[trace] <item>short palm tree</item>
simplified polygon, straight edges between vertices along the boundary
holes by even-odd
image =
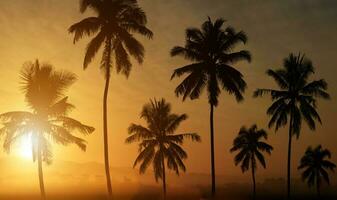
[[[335,164],[328,160],[329,159],[331,158],[331,152],[327,149],[322,149],[322,148],[321,144],[315,148],[309,147],[308,148],[305,153],[300,162],[300,164],[298,168],[300,170],[304,170],[302,174],[302,179],[308,183],[309,187],[314,186],[316,186],[317,194],[319,198],[320,196],[320,189],[322,182],[323,181],[324,181],[329,184],[330,183],[329,179],[328,170],[332,171],[336,168]]]
[[[86,18],[79,22],[74,24],[69,28],[69,32],[74,34],[74,43],[81,39],[82,37],[96,34],[92,40],[89,43],[86,50],[83,66],[84,70],[93,59],[101,47],[103,46],[103,54],[100,68],[103,72],[105,76],[105,85],[103,97],[103,126],[104,148],[105,167],[108,193],[111,199],[112,191],[109,166],[107,114],[107,104],[109,85],[112,67],[114,65],[117,73],[121,73],[128,77],[130,73],[132,65],[130,59],[130,55],[135,58],[138,63],[142,63],[144,56],[144,47],[131,33],[137,33],[152,39],[153,34],[146,26],[147,22],[147,18],[143,10],[138,5],[137,0],[80,0],[80,12],[83,13],[89,8],[97,15],[95,16]]]
[[[156,181],[161,178],[163,182],[163,189],[164,199],[166,196],[166,183],[165,160],[168,169],[175,171],[178,176],[180,170],[185,171],[186,169],[183,160],[187,158],[187,154],[181,146],[186,138],[189,138],[193,141],[200,142],[200,136],[195,133],[184,133],[176,134],[175,131],[179,127],[180,123],[187,119],[187,115],[185,114],[179,115],[171,113],[171,105],[163,99],[158,101],[154,99],[144,106],[140,115],[147,123],[147,128],[141,125],[133,124],[130,125],[128,131],[130,135],[126,140],[127,143],[139,142],[139,154],[134,163],[134,168],[137,164],[141,164],[139,170],[141,174],[144,173],[151,163],[153,164],[153,169]]]
[[[239,42],[246,43],[248,38],[243,31],[237,32],[232,27],[222,28],[224,21],[223,19],[218,19],[214,22],[209,18],[202,25],[201,29],[195,28],[190,28],[186,30],[186,39],[184,47],[178,46],[174,47],[171,51],[171,56],[182,56],[186,59],[192,62],[192,63],[174,70],[171,79],[184,75],[188,75],[175,89],[176,96],[183,96],[183,101],[188,97],[193,100],[199,98],[205,87],[207,88],[208,96],[208,101],[210,105],[210,130],[211,152],[211,165],[212,187],[212,196],[215,196],[215,172],[214,149],[214,139],[213,110],[218,104],[218,98],[222,89],[235,96],[237,101],[243,100],[242,94],[245,90],[246,84],[241,73],[232,66],[239,61],[251,61],[251,56],[249,52],[245,50],[234,52],[234,48]]]
[[[241,163],[241,168],[242,172],[248,171],[250,167],[252,171],[253,189],[253,200],[256,196],[255,172],[257,167],[257,159],[263,167],[266,168],[266,162],[264,157],[263,152],[268,152],[266,153],[271,154],[273,147],[265,142],[261,141],[263,139],[267,140],[267,135],[266,131],[262,129],[258,129],[256,125],[252,125],[248,130],[246,127],[242,127],[239,132],[237,137],[233,140],[233,147],[229,150],[232,152],[240,151],[235,157],[234,161],[236,166]]]
[[[25,94],[25,98],[28,105],[32,111],[16,111],[4,113],[0,115],[4,127],[0,129],[0,135],[4,135],[4,141],[3,146],[6,151],[10,152],[11,146],[20,138],[28,135],[32,140],[32,146],[33,160],[38,160],[38,169],[40,188],[42,198],[45,199],[45,192],[42,166],[42,162],[50,163],[52,154],[50,140],[65,145],[73,143],[79,146],[82,150],[86,150],[86,141],[71,134],[74,130],[86,135],[93,132],[94,128],[83,124],[75,119],[68,117],[68,113],[75,107],[67,101],[68,98],[63,95],[65,91],[76,79],[75,74],[65,71],[55,71],[51,65],[47,64],[40,64],[37,59],[34,63],[31,62],[26,64],[21,73],[22,83],[22,88]]]
[[[283,68],[275,70],[270,69],[266,72],[268,76],[272,77],[275,81],[280,89],[257,89],[254,93],[254,97],[262,96],[268,93],[271,97],[273,102],[267,111],[267,114],[271,116],[269,127],[275,126],[275,132],[281,127],[286,125],[289,118],[288,149],[287,182],[287,192],[288,200],[290,197],[291,155],[292,138],[295,134],[298,139],[299,137],[303,118],[311,130],[315,130],[315,120],[321,123],[321,119],[317,111],[316,102],[318,98],[328,99],[330,95],[326,92],[327,88],[327,82],[323,79],[312,81],[309,80],[310,75],[314,74],[314,68],[311,61],[300,54],[298,55],[291,54],[286,58],[284,59]]]

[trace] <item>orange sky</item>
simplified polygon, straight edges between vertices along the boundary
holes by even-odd
[[[326,79],[329,84],[329,91],[333,100],[319,102],[319,111],[323,120],[323,126],[318,126],[316,132],[311,132],[304,126],[300,140],[294,142],[293,166],[294,170],[307,146],[321,144],[333,152],[333,160],[337,162],[336,129],[334,124],[337,116],[336,76],[337,28],[335,24],[337,4],[332,1],[319,2],[312,0],[303,2],[293,1],[262,1],[249,5],[246,0],[233,1],[213,0],[211,6],[210,1],[196,0],[183,1],[179,0],[140,0],[139,2],[148,15],[149,26],[155,34],[154,39],[150,41],[144,41],[146,52],[145,63],[141,66],[135,63],[129,79],[113,74],[111,82],[109,101],[109,134],[111,167],[131,167],[137,153],[137,146],[123,144],[127,134],[127,128],[131,122],[140,123],[139,114],[144,103],[154,97],[163,97],[173,104],[173,112],[189,114],[189,118],[178,130],[198,132],[202,137],[202,144],[185,144],[189,157],[186,163],[188,172],[209,173],[209,108],[205,94],[200,100],[182,102],[176,98],[173,91],[179,80],[169,81],[173,69],[186,63],[182,58],[170,58],[169,51],[174,45],[183,45],[185,28],[192,26],[199,27],[209,14],[212,18],[222,17],[238,30],[244,30],[249,38],[247,46],[238,46],[238,49],[245,48],[251,51],[254,60],[250,64],[242,63],[238,67],[245,76],[248,86],[243,103],[237,104],[232,96],[222,93],[218,106],[215,112],[216,166],[217,174],[241,176],[241,170],[233,165],[233,156],[229,152],[233,139],[242,125],[249,126],[256,122],[260,128],[266,128],[268,118],[265,113],[267,107],[270,103],[270,99],[252,99],[252,91],[258,87],[273,87],[273,83],[264,73],[268,67],[280,67],[283,58],[291,52],[304,52],[313,62],[316,67],[316,77]],[[85,17],[78,12],[78,0],[12,0],[10,1],[0,1],[0,71],[0,112],[26,109],[23,95],[19,89],[19,72],[24,62],[38,58],[52,64],[58,69],[67,69],[77,74],[79,79],[68,91],[69,100],[77,107],[72,116],[95,127],[96,131],[87,138],[88,144],[87,152],[83,153],[75,146],[54,146],[54,164],[63,161],[69,161],[81,163],[92,162],[102,162],[103,157],[102,134],[102,96],[104,84],[103,77],[98,67],[99,55],[86,71],[81,70],[87,39],[73,46],[72,35],[67,34],[67,27]],[[268,170],[258,170],[258,175],[273,176],[285,176],[287,138],[286,129],[282,129],[276,135],[271,129],[269,140],[275,149],[271,157],[267,158]],[[0,156],[2,161],[11,158],[1,151]]]

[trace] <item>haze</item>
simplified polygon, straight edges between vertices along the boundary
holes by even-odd
[[[304,125],[299,140],[294,141],[292,164],[294,170],[298,165],[300,159],[308,145],[322,144],[332,152],[332,162],[337,162],[336,130],[337,106],[337,62],[336,57],[337,45],[337,2],[330,0],[317,1],[313,0],[301,1],[292,0],[282,1],[214,0],[210,1],[198,0],[183,1],[179,0],[139,0],[139,4],[147,14],[149,27],[155,34],[153,40],[140,39],[146,48],[145,60],[142,66],[133,61],[133,71],[128,79],[113,72],[109,97],[109,124],[110,160],[113,185],[122,184],[128,182],[148,184],[155,184],[151,171],[142,177],[131,167],[138,152],[138,145],[125,145],[129,123],[144,123],[139,117],[142,106],[153,97],[159,98],[163,97],[172,104],[173,113],[186,113],[190,117],[180,126],[179,130],[198,132],[202,138],[202,143],[193,143],[187,142],[184,146],[189,155],[186,161],[187,174],[177,178],[172,174],[167,178],[176,183],[193,184],[194,179],[187,179],[191,173],[203,184],[207,184],[208,179],[202,176],[208,175],[210,170],[209,145],[209,107],[205,92],[199,100],[183,102],[175,96],[174,90],[181,79],[169,80],[174,68],[187,64],[186,60],[179,58],[171,58],[169,52],[174,45],[183,45],[186,27],[198,27],[209,16],[213,18],[221,17],[227,20],[226,24],[246,32],[249,41],[244,48],[252,52],[252,63],[241,62],[238,68],[244,75],[249,88],[245,93],[245,100],[238,104],[232,96],[222,93],[215,114],[215,134],[216,170],[219,183],[240,182],[247,182],[251,180],[249,173],[243,175],[239,167],[235,167],[230,149],[234,138],[242,125],[249,126],[254,123],[268,131],[269,135],[268,141],[274,148],[272,156],[267,156],[267,170],[257,170],[258,181],[262,182],[269,178],[287,177],[285,168],[287,145],[287,126],[274,133],[274,129],[268,129],[267,125],[269,117],[265,114],[267,107],[271,102],[269,98],[257,99],[252,98],[253,90],[267,86],[274,87],[274,81],[264,74],[267,69],[281,67],[283,58],[291,52],[302,52],[312,60],[317,72],[313,78],[324,78],[328,83],[331,100],[319,102],[318,107],[324,125],[318,125],[315,132],[311,131]],[[98,190],[104,190],[102,131],[102,98],[104,82],[103,74],[98,69],[100,53],[84,72],[82,65],[88,37],[73,46],[73,36],[66,32],[70,25],[91,13],[80,14],[77,0],[13,0],[0,2],[0,68],[1,72],[0,79],[0,112],[27,109],[22,93],[19,89],[19,72],[24,62],[36,59],[53,64],[56,69],[66,69],[77,74],[78,80],[67,92],[68,99],[77,107],[71,114],[76,118],[96,128],[93,134],[85,138],[89,142],[85,153],[74,146],[65,147],[53,145],[54,156],[52,165],[45,167],[47,189],[56,191],[60,188],[59,175],[74,175],[64,183],[77,191],[81,190],[82,185],[96,185]],[[35,167],[27,167],[34,164],[17,155],[0,152],[0,169],[10,169],[11,175],[1,172],[0,177],[0,185],[9,180],[15,180],[12,185],[6,188],[1,187],[0,191],[12,193],[16,187],[24,191],[32,189],[38,193],[38,186]],[[24,176],[32,185],[27,189],[24,179],[19,177]],[[60,166],[73,166],[77,166],[66,170],[60,170]],[[293,170],[293,177],[298,180],[301,175]],[[75,175],[79,167],[82,175]],[[336,183],[336,175],[331,182]]]

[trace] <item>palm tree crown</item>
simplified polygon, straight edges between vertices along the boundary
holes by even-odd
[[[290,54],[284,61],[283,68],[276,70],[269,69],[266,73],[274,79],[280,89],[281,90],[271,89],[257,89],[254,94],[254,97],[263,96],[264,94],[268,94],[272,97],[273,103],[267,110],[267,114],[272,115],[269,123],[269,127],[275,126],[276,130],[287,124],[288,117],[291,116],[290,125],[293,134],[299,137],[301,127],[302,117],[306,122],[310,129],[315,129],[315,119],[321,123],[321,119],[316,109],[316,98],[321,97],[319,98],[329,99],[330,95],[326,92],[327,88],[327,82],[323,79],[313,81],[309,81],[309,76],[314,73],[314,68],[311,61],[300,54],[297,56]]]
[[[265,169],[266,165],[265,159],[262,153],[263,152],[270,154],[273,149],[273,147],[265,142],[261,141],[263,139],[267,139],[267,133],[262,129],[258,130],[256,125],[254,125],[248,129],[246,127],[242,127],[239,132],[237,137],[234,139],[233,146],[230,150],[231,152],[240,151],[235,157],[235,165],[241,164],[241,168],[243,172],[247,171],[250,167],[256,169],[257,165],[256,158]]]
[[[84,134],[89,134],[95,131],[93,127],[87,126],[76,120],[67,116],[70,111],[75,107],[68,102],[68,97],[63,96],[65,91],[76,79],[74,74],[64,71],[54,71],[52,66],[48,64],[40,64],[37,59],[34,63],[27,63],[21,72],[22,84],[22,88],[25,95],[26,102],[32,110],[32,112],[24,111],[17,111],[0,114],[0,118],[3,122],[4,127],[0,129],[0,134],[5,135],[4,142],[4,149],[9,153],[11,145],[21,137],[27,135],[32,138],[33,158],[35,160],[37,152],[37,146],[40,145],[43,160],[49,163],[51,158],[50,139],[55,142],[65,145],[73,143],[79,146],[82,150],[86,150],[86,144],[84,140],[71,134],[72,131],[76,130]]]
[[[315,148],[310,147],[309,146],[304,155],[301,159],[298,169],[303,170],[302,177],[303,181],[307,180],[309,187],[316,185],[317,186],[318,190],[322,183],[322,180],[328,183],[329,184],[330,183],[329,179],[328,170],[332,171],[336,168],[335,164],[328,160],[329,159],[331,158],[331,152],[327,149],[323,149],[321,145],[320,145]]]
[[[147,18],[143,10],[138,5],[137,0],[80,0],[80,10],[83,14],[89,7],[95,12],[96,16],[86,18],[79,22],[74,24],[69,28],[69,32],[74,34],[74,43],[76,42],[84,36],[91,36],[96,34],[87,47],[83,65],[84,70],[92,60],[102,45],[104,44],[103,54],[101,62],[101,67],[106,76],[110,76],[110,68],[114,65],[111,56],[115,56],[115,65],[117,73],[122,73],[127,76],[129,75],[132,65],[130,61],[129,54],[135,58],[139,63],[143,63],[144,53],[144,47],[131,33],[137,33],[152,39],[153,34],[146,26],[147,22]]]
[[[209,103],[215,106],[218,104],[218,98],[220,91],[219,81],[222,88],[234,95],[238,101],[242,100],[243,98],[242,94],[246,88],[246,84],[241,73],[233,67],[233,64],[243,60],[251,62],[251,56],[249,52],[244,50],[233,52],[234,47],[240,42],[245,43],[247,42],[247,35],[242,31],[236,32],[233,27],[222,28],[224,21],[223,19],[218,19],[213,23],[210,18],[205,22],[204,22],[201,29],[195,28],[190,28],[186,30],[186,39],[184,47],[178,46],[174,47],[171,51],[171,55],[174,56],[180,55],[194,63],[176,69],[172,75],[171,79],[187,74],[189,75],[178,86],[175,91],[176,95],[178,96],[182,95],[184,101],[188,97],[195,99],[199,97],[206,85],[207,87]]]
[[[189,138],[193,141],[200,141],[200,136],[195,133],[184,133],[176,134],[175,132],[181,122],[187,119],[187,115],[185,114],[179,115],[171,113],[171,105],[162,98],[160,101],[154,100],[144,106],[140,116],[147,122],[147,128],[141,125],[133,124],[130,125],[128,131],[130,135],[126,140],[126,143],[139,142],[139,149],[140,153],[134,163],[134,167],[140,162],[140,173],[144,173],[150,164],[153,163],[153,168],[156,181],[157,180],[163,177],[163,160],[167,160],[167,167],[172,170],[174,170],[179,176],[179,170],[185,171],[186,169],[183,160],[187,158],[187,154],[181,146],[185,138]]]

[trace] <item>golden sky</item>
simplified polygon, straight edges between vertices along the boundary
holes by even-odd
[[[294,141],[293,160],[294,171],[307,146],[321,144],[333,152],[333,161],[337,161],[336,131],[337,105],[336,87],[337,63],[336,57],[337,49],[337,27],[335,23],[337,16],[337,3],[333,1],[297,1],[293,0],[283,1],[257,1],[239,0],[234,1],[214,0],[210,1],[198,0],[183,1],[179,0],[139,0],[140,5],[147,13],[149,24],[155,35],[153,40],[144,42],[146,53],[145,61],[141,67],[135,63],[129,79],[113,73],[109,97],[109,121],[110,163],[112,167],[131,167],[137,154],[137,146],[124,144],[129,123],[142,123],[138,116],[143,105],[152,97],[165,98],[171,102],[175,113],[188,113],[189,119],[180,126],[179,131],[198,132],[202,137],[202,143],[198,144],[185,143],[189,156],[186,162],[188,172],[209,173],[209,109],[206,93],[199,100],[182,102],[174,94],[174,88],[181,80],[170,81],[170,76],[174,68],[187,64],[182,58],[170,58],[169,51],[174,45],[183,45],[185,28],[192,26],[199,27],[209,16],[213,18],[221,17],[227,20],[226,25],[232,25],[238,30],[244,30],[249,38],[247,46],[238,46],[238,50],[244,48],[251,51],[254,60],[249,64],[242,63],[237,67],[243,73],[248,84],[244,102],[237,104],[233,97],[223,92],[215,112],[216,170],[219,175],[241,176],[241,170],[233,165],[233,156],[229,152],[233,139],[242,125],[249,126],[256,122],[260,128],[267,128],[268,118],[265,113],[267,107],[270,103],[270,99],[252,99],[252,92],[258,87],[274,87],[274,83],[265,74],[266,69],[281,67],[282,59],[292,52],[302,52],[311,59],[316,67],[315,77],[327,79],[332,100],[319,102],[319,109],[323,122],[323,126],[318,126],[315,132],[310,131],[304,124],[300,140]],[[69,100],[77,107],[71,115],[85,123],[93,126],[97,129],[91,136],[87,137],[88,147],[85,153],[73,146],[66,147],[54,145],[54,164],[65,161],[80,163],[103,162],[102,126],[102,98],[104,83],[104,78],[99,69],[100,54],[85,72],[82,66],[87,38],[73,46],[72,37],[67,31],[68,26],[92,13],[79,14],[78,0],[14,0],[6,1],[0,0],[0,6],[0,112],[26,109],[23,95],[19,89],[19,71],[25,61],[37,59],[53,64],[56,68],[69,70],[77,74],[79,79],[68,91]],[[268,170],[258,170],[258,176],[262,175],[266,177],[279,176],[285,177],[286,173],[287,127],[274,134],[274,130],[269,130],[269,142],[275,147],[272,156],[267,158]],[[1,162],[14,156],[0,152]]]

